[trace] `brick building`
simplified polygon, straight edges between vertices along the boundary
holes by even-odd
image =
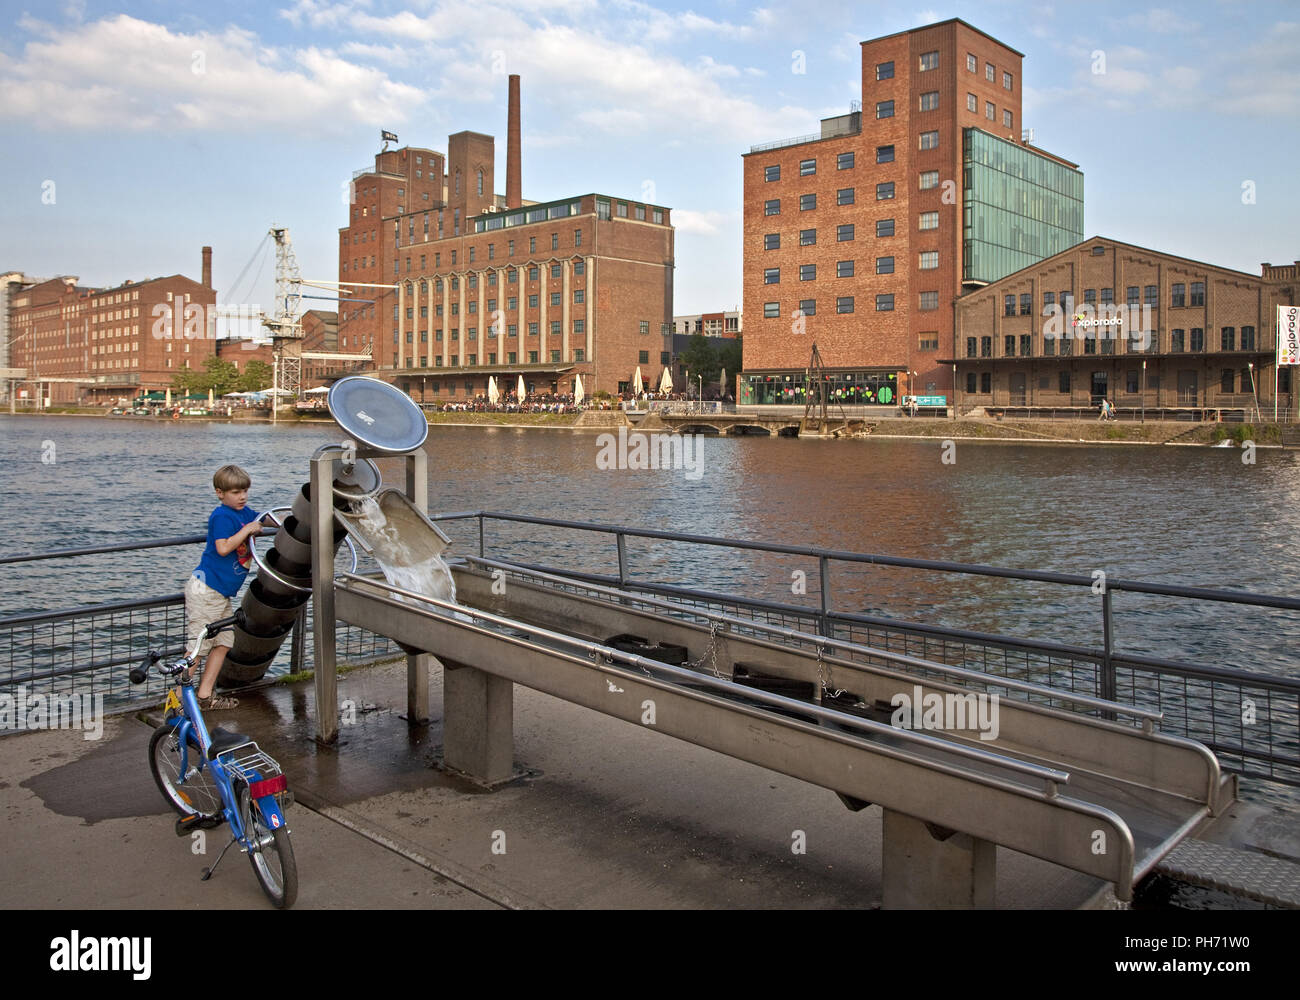
[[[48,401],[48,405],[106,405],[128,400],[145,391],[169,388],[178,369],[201,368],[204,360],[214,354],[214,319],[215,293],[211,287],[211,250],[204,247],[202,284],[179,274],[106,288],[78,287],[76,276],[64,276],[19,288],[10,295],[8,313],[10,366],[27,370],[27,381],[19,389],[20,399]]]
[[[744,309],[747,319],[740,403],[798,402],[813,342],[843,398],[859,403],[894,403],[900,393],[950,394],[952,370],[938,360],[954,329],[953,303],[961,294],[1082,240],[1082,176],[1075,165],[1021,142],[1022,54],[957,18],[861,43],[862,109],[822,121],[819,133],[755,146],[744,157]]]
[[[519,194],[518,85],[511,77],[507,196],[494,195],[494,138],[469,131],[449,136],[447,157],[426,148],[408,147],[377,154],[374,169],[356,172],[349,224],[340,230],[339,275],[343,297],[366,301],[340,302],[339,342],[373,349],[378,376],[391,379],[421,402],[462,398],[485,393],[489,376],[512,388],[520,374],[530,392],[569,392],[580,373],[587,393],[602,389],[615,392],[630,384],[636,365],[655,365],[670,348],[675,237],[668,208],[591,192],[541,203],[525,201]]]
[[[1300,304],[1300,263],[1275,267],[1265,263],[1260,277],[1096,236],[963,297],[956,305],[956,331],[951,356],[943,358],[955,370],[958,407],[1096,408],[1103,396],[1119,407],[1151,410],[1252,409],[1256,404],[1271,417],[1277,375],[1279,410],[1295,414],[1296,397],[1291,367],[1276,368],[1276,307]]]

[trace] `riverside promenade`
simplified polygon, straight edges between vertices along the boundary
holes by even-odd
[[[830,792],[516,687],[516,781],[488,793],[441,769],[441,670],[435,663],[430,682],[432,724],[412,730],[404,720],[406,668],[402,662],[348,672],[338,682],[344,723],[337,748],[315,744],[311,682],[269,685],[243,693],[237,710],[212,714],[209,722],[250,734],[283,764],[297,801],[287,812],[301,880],[297,909],[655,908],[660,909],[873,909],[881,904],[879,808],[850,814]],[[245,859],[232,851],[206,884],[198,876],[224,844],[224,829],[208,832],[205,855],[173,833],[173,817],[153,783],[145,757],[155,708],[108,718],[100,740],[85,741],[80,731],[40,731],[0,737],[0,832],[10,864],[0,887],[0,905],[7,909],[261,909],[267,905]],[[1098,881],[999,847],[997,905],[1001,908],[1066,909],[1114,905]],[[1274,854],[1300,856],[1296,824],[1280,811],[1239,803],[1220,840],[1246,847],[1253,838]]]

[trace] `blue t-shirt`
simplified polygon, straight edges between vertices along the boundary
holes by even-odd
[[[226,556],[221,556],[217,551],[215,543],[217,539],[231,538],[246,525],[262,516],[247,505],[240,511],[222,504],[217,506],[211,514],[208,521],[206,548],[194,575],[211,588],[226,597],[235,597],[248,574],[251,557],[248,539]]]

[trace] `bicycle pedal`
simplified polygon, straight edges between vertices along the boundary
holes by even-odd
[[[175,832],[178,837],[183,837],[195,830],[213,829],[221,825],[224,821],[222,817],[217,815],[192,814],[178,818],[175,823]]]
[[[213,869],[205,867],[201,875],[201,881],[206,881],[210,879],[213,873]]]

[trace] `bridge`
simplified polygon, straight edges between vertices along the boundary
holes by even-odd
[[[872,422],[861,415],[829,416],[824,423],[817,417],[805,418],[801,407],[787,412],[768,411],[740,412],[673,410],[653,410],[639,421],[637,428],[646,431],[658,430],[685,433],[707,433],[736,436],[747,435],[798,436],[855,436],[870,433]]]

